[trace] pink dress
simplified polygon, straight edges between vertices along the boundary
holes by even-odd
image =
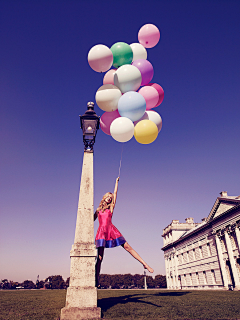
[[[112,220],[112,214],[110,210],[106,209],[103,213],[101,210],[98,214],[99,225],[95,239],[96,247],[101,247],[110,248],[118,246],[123,244],[127,241],[125,239],[119,231],[112,223],[111,218]]]

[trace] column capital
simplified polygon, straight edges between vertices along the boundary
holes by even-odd
[[[236,222],[236,226],[240,231],[240,221],[238,221]]]
[[[232,235],[231,234],[232,232],[231,225],[226,226],[223,230],[224,234]]]
[[[220,230],[214,231],[211,233],[216,237],[214,238],[219,238],[221,240],[223,235],[223,231],[221,228]]]

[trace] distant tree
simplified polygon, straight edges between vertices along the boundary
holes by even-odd
[[[21,285],[22,286],[26,289],[34,289],[35,287],[35,283],[34,285],[33,281],[29,280],[25,280]]]
[[[48,278],[44,281],[49,283],[49,289],[63,289],[65,286],[65,282],[62,277],[61,275],[53,275],[55,276],[49,276]]]
[[[111,275],[105,274],[100,274],[99,280],[100,286],[106,289],[110,287],[111,283]]]
[[[39,289],[44,287],[44,281],[42,280],[40,281],[39,281],[38,285]]]
[[[123,283],[126,288],[131,287],[133,284],[134,286],[133,275],[129,274],[124,274],[123,277]]]
[[[137,281],[137,287],[139,288],[143,288],[144,286],[144,276],[140,276],[142,277],[138,279],[140,280]]]
[[[19,286],[19,283],[17,282],[10,281],[11,287],[11,289],[16,289],[17,286]]]
[[[156,275],[154,280],[155,284],[155,287],[164,288],[168,287],[167,286],[166,281],[166,276],[162,275]]]
[[[111,287],[114,289],[120,289],[120,286],[121,288],[124,284],[123,279],[123,275],[119,274],[114,274],[116,275],[112,275],[111,278]]]
[[[11,287],[11,285],[9,281],[7,280],[9,279],[3,279],[1,282],[1,288],[4,289],[10,289]]]
[[[144,277],[143,276],[138,274],[136,274],[132,276],[134,277],[131,279],[133,279],[133,283],[135,287],[138,287],[139,280],[141,282],[140,280]]]
[[[152,276],[147,276],[146,279],[148,289],[149,288],[155,288],[155,282]]]
[[[65,284],[68,289],[70,281],[70,277],[68,277],[65,283]]]

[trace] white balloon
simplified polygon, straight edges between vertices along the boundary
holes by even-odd
[[[133,58],[132,62],[133,61],[140,59],[145,59],[146,61],[147,57],[147,52],[144,46],[139,43],[133,43],[131,44],[130,45],[130,46],[133,52]]]
[[[156,112],[151,110],[147,110],[142,117],[142,118],[137,121],[134,122],[134,125],[136,125],[139,121],[144,120],[150,120],[154,122],[157,126],[158,127],[158,131],[159,133],[162,128],[162,119],[160,115]]]
[[[142,77],[140,72],[138,68],[132,65],[127,64],[118,68],[114,75],[114,85],[118,87],[121,91],[123,93],[125,93],[129,91],[136,91],[140,86],[142,81]]]
[[[91,48],[88,54],[88,61],[90,66],[94,71],[99,72],[104,72],[110,69],[112,65],[113,61],[113,55],[111,50],[107,46],[100,44],[99,45],[95,45],[95,46]]]
[[[114,137],[112,138],[119,142],[126,142],[130,140],[133,137],[134,133],[134,126],[133,122],[129,119],[125,117],[118,117],[120,118],[116,118],[111,124],[110,129],[111,136]]]
[[[102,86],[97,90],[95,97],[96,102],[100,109],[104,110],[102,111],[110,112],[115,111],[118,107],[118,102],[122,94],[119,88],[111,84],[106,84]]]

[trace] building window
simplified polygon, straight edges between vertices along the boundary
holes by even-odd
[[[188,263],[189,261],[189,251],[187,251],[186,254],[186,259]]]
[[[211,271],[213,284],[217,283],[216,282],[216,278],[214,270],[212,269]]]
[[[189,274],[190,280],[190,285],[194,284],[193,283],[192,278],[192,274],[191,273]]]
[[[202,246],[199,246],[199,251],[200,259],[203,258]]]
[[[193,259],[196,260],[196,256],[195,247],[193,250]]]
[[[199,279],[199,275],[197,271],[196,273],[196,277],[197,285],[201,284],[200,283]]]
[[[185,252],[183,256],[184,260],[184,263],[187,263],[188,261],[187,252]]]
[[[207,243],[207,251],[209,258],[211,256],[210,245],[211,244]]]
[[[207,272],[203,271],[203,276],[204,284],[207,284],[207,280],[206,273]]]
[[[182,256],[180,255],[178,256],[179,264],[182,264]]]

